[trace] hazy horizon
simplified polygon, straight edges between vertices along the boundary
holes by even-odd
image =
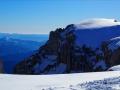
[[[39,0],[41,1],[35,0],[1,0],[0,3],[0,32],[5,33],[9,33],[28,34],[49,34],[49,32],[54,30],[57,28],[64,28],[66,25],[75,23],[78,24],[79,24],[81,20],[92,18],[111,18],[120,19],[120,14],[118,9],[120,8],[120,1],[116,0],[75,0],[76,1],[70,0]]]
[[[20,35],[18,34],[23,35],[49,35],[49,33],[20,33],[8,32],[0,32],[0,34],[11,34],[15,35],[13,34]]]

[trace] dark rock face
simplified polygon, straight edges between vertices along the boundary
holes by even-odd
[[[107,70],[109,67],[118,64],[120,64],[120,49],[117,49],[117,50],[113,52],[108,46],[109,43],[107,42],[101,42],[101,46],[97,48],[92,48],[85,45],[77,46],[75,44],[76,37],[71,29],[72,28],[74,28],[72,24],[63,29],[59,28],[60,29],[56,29],[56,31],[51,31],[49,36],[49,40],[46,43],[46,44],[39,48],[38,52],[30,57],[21,62],[17,64],[14,70],[14,73],[17,74],[50,74],[63,73],[82,72],[88,72],[103,71]],[[63,33],[66,32],[68,33]]]
[[[111,66],[118,65],[120,64],[120,48],[118,48],[118,49],[114,51],[110,59],[110,61],[109,61]]]
[[[111,43],[105,42],[104,43],[103,42],[101,46],[104,54],[105,61],[108,67],[113,67],[111,66],[119,65],[120,63],[120,47],[117,48],[113,50],[110,48],[109,49],[109,44]]]
[[[4,73],[4,66],[2,61],[0,59],[0,73]]]
[[[45,61],[42,60],[46,59],[50,59],[46,56],[56,56],[55,60],[56,59],[55,63],[52,64],[54,65],[48,65],[45,67],[45,71],[47,71],[51,68],[54,68],[60,60],[58,60],[59,55],[58,54],[60,53],[58,53],[60,49],[59,47],[61,46],[61,40],[60,33],[64,31],[65,30],[60,28],[55,31],[51,31],[50,34],[49,39],[46,43],[46,44],[41,47],[40,48],[36,54],[31,56],[31,57],[25,60],[17,65],[16,66],[14,70],[14,73],[23,74],[38,74],[38,71],[37,73],[35,73],[36,71],[34,70],[34,66],[37,65],[38,62],[40,64]],[[43,71],[39,71],[38,69],[39,72],[39,73],[43,73]],[[49,63],[49,60],[48,61]]]

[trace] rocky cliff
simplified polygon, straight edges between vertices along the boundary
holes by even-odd
[[[111,66],[118,64],[120,64],[120,52],[119,45],[115,45],[120,41],[115,39],[111,39],[120,36],[120,23],[116,22],[114,21],[116,20],[99,19],[101,20],[93,20],[92,22],[90,21],[84,22],[79,25],[72,24],[67,26],[66,28],[59,28],[54,31],[51,31],[49,36],[49,40],[43,46],[39,48],[38,52],[30,57],[21,62],[17,64],[14,70],[14,73],[17,74],[54,74],[65,73],[84,72],[104,71],[106,70]],[[100,24],[103,24],[104,21],[105,25],[101,26]]]

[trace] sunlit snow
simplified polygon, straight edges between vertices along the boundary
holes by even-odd
[[[87,82],[97,80],[105,80],[103,79],[108,78],[118,77],[120,76],[120,72],[116,71],[112,71],[108,72],[104,72],[90,73],[86,73],[70,74],[66,74],[50,75],[17,75],[1,74],[0,77],[0,90],[73,90],[73,89],[77,90],[88,90],[84,88],[87,87],[84,85],[88,84],[87,85],[89,84],[85,82]],[[78,86],[79,85],[83,85],[84,89],[83,88]],[[116,81],[118,83],[120,83],[119,81]],[[109,82],[109,78],[107,81]],[[115,80],[114,82],[115,84]],[[95,81],[94,83],[96,83]],[[70,88],[74,88],[72,89]],[[87,84],[84,84],[85,83]]]
[[[90,28],[88,29],[93,28],[98,28],[110,26],[120,25],[120,22],[116,21],[118,20],[113,19],[99,18],[93,18],[95,19],[90,19],[82,21],[80,24],[76,24],[75,27],[78,29],[87,29]]]

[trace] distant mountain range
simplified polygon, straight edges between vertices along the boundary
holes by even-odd
[[[27,40],[40,42],[43,41],[48,40],[48,36],[50,35],[46,34],[20,34],[12,33],[14,34],[6,33],[0,33],[0,38],[7,37],[15,39],[23,40]]]
[[[49,40],[42,46],[41,46],[37,52],[28,58],[17,64],[14,70],[14,73],[17,74],[52,74],[80,72],[87,72],[104,71],[108,69],[110,67],[115,65],[120,64],[120,47],[119,49],[120,43],[120,38],[119,40],[120,34],[120,22],[114,19],[106,19],[102,18],[100,19],[93,19],[81,22],[80,24],[71,24],[69,25],[65,28],[59,28],[54,31],[51,31],[49,36]]]
[[[36,52],[40,47],[40,46],[44,44],[48,39],[47,35],[28,35],[18,34],[14,34],[0,33],[0,57],[3,62],[5,71],[5,73],[12,73],[12,71],[15,65],[22,60],[23,60]]]

